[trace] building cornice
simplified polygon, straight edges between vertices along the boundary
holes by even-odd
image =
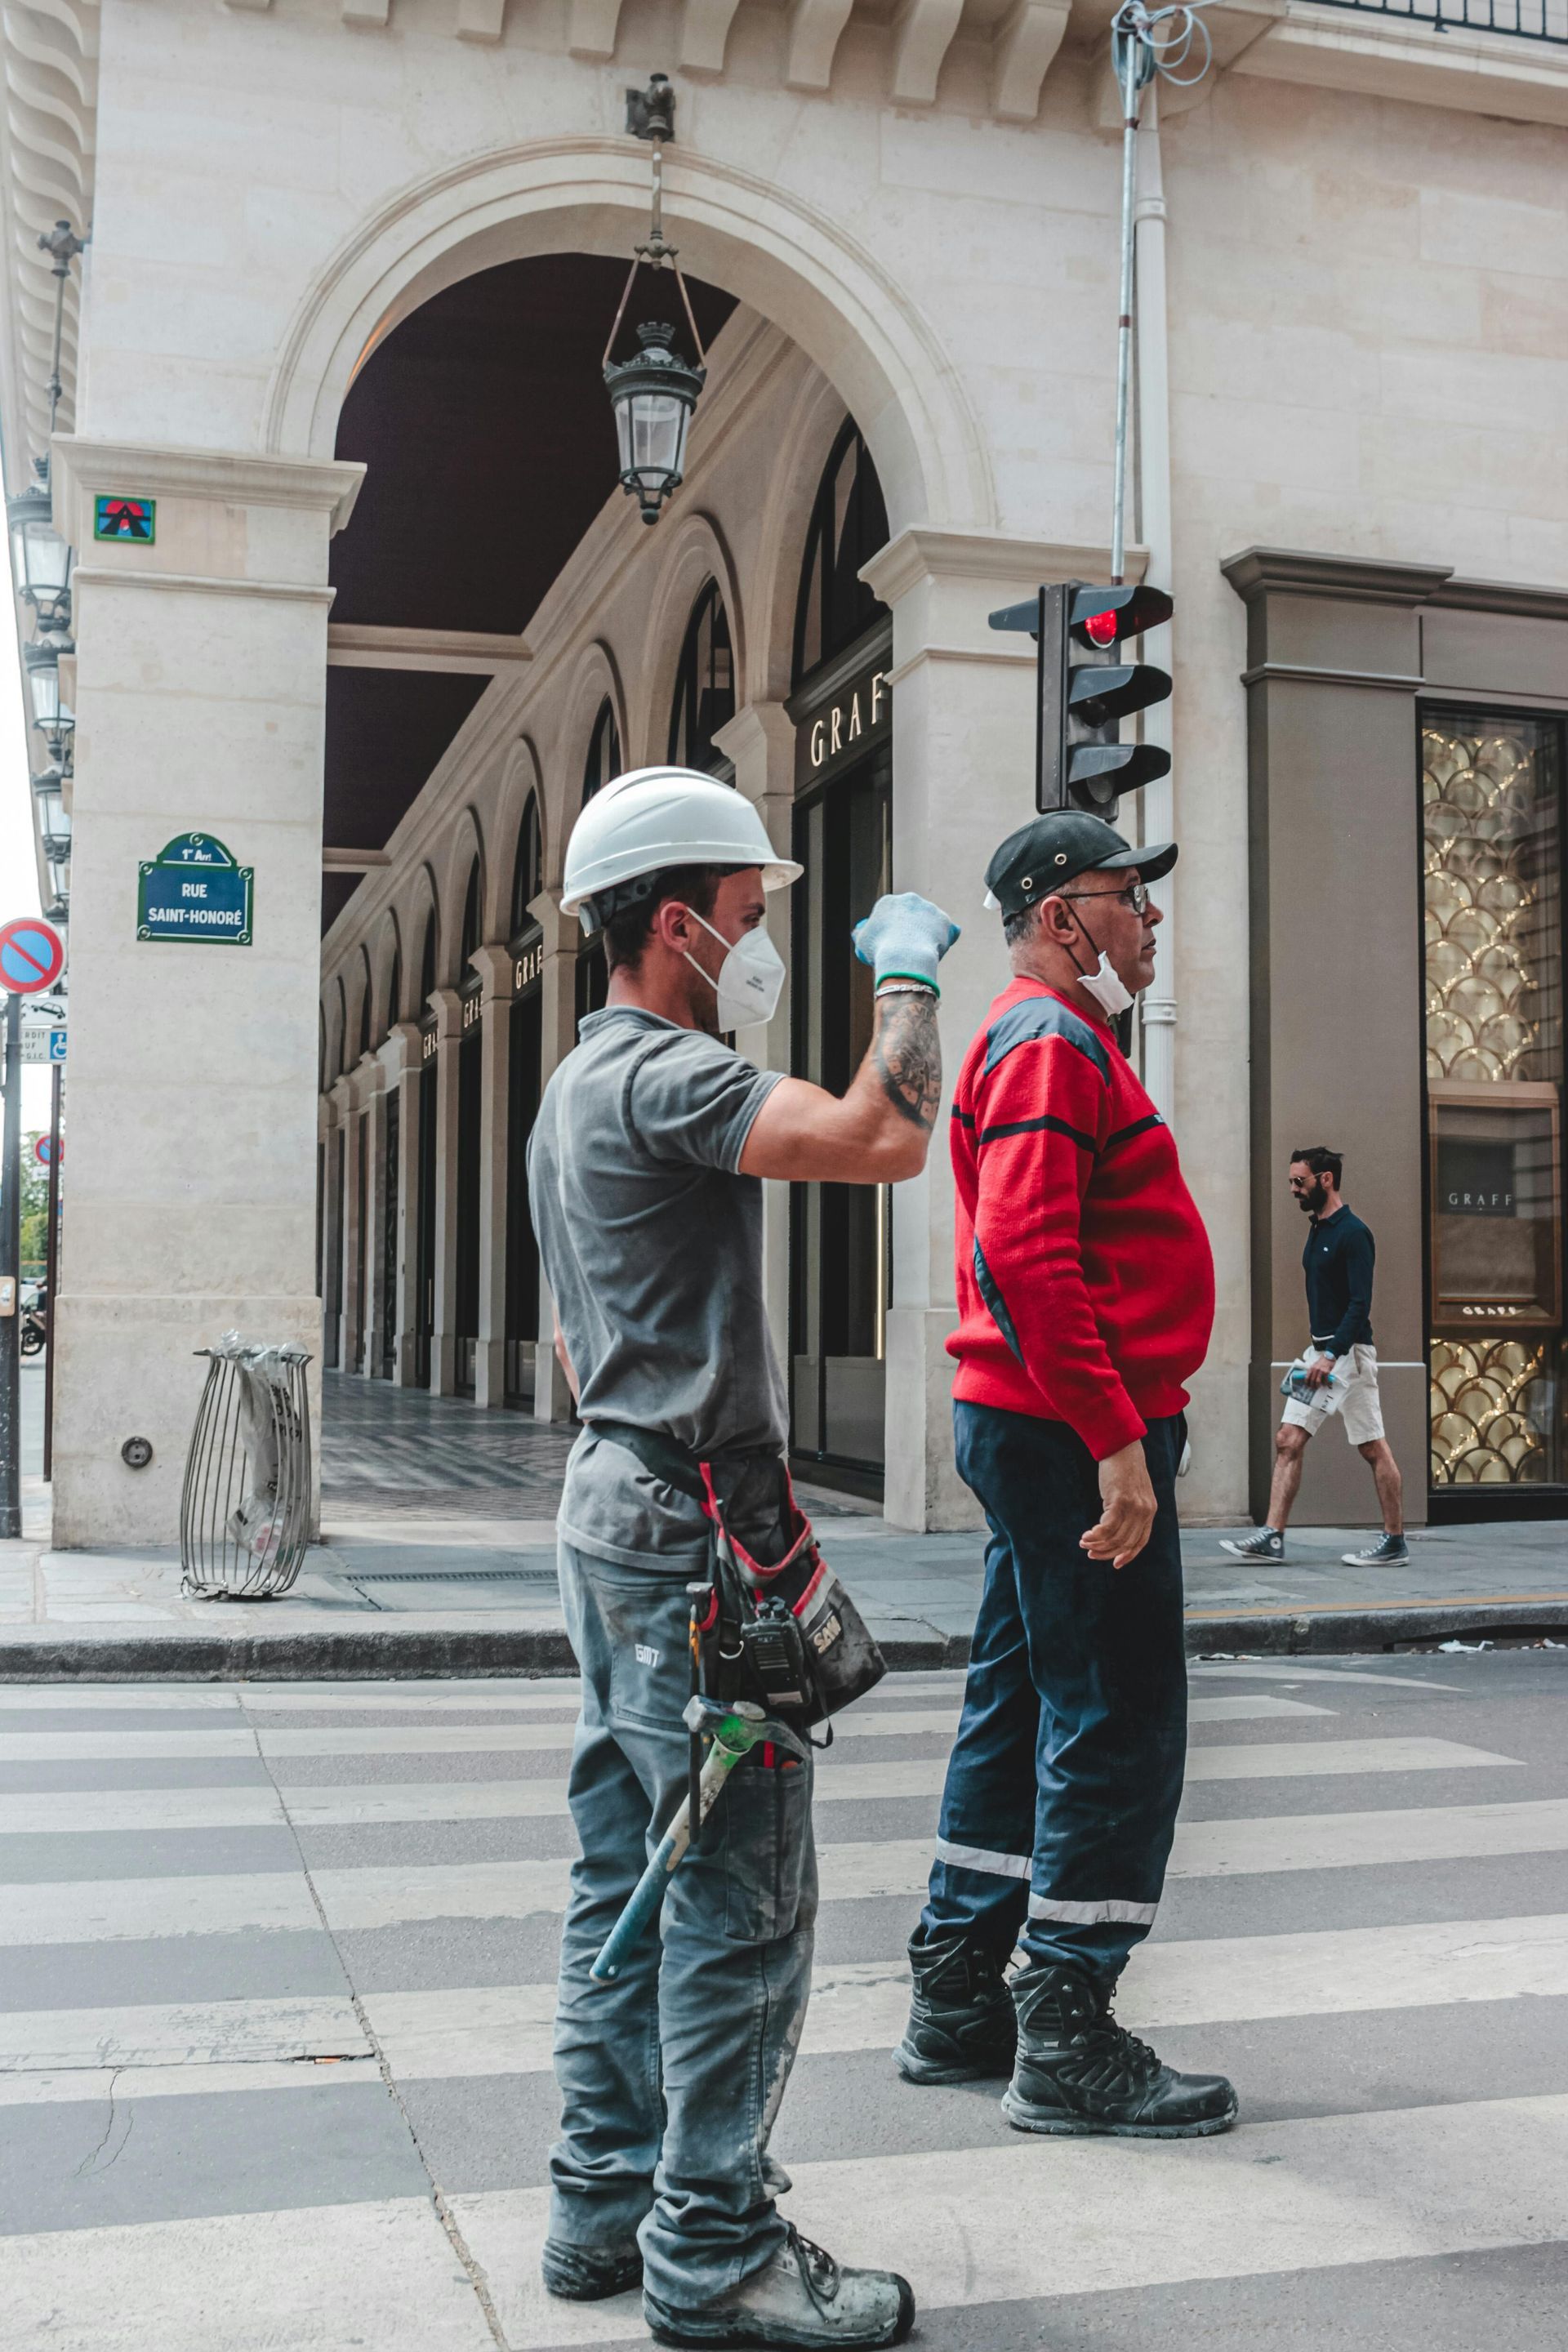
[[[1558,622],[1568,621],[1568,589],[1518,583],[1469,580],[1451,575],[1428,601],[1435,606]]]
[[[100,18],[99,0],[5,0],[0,14],[5,89],[3,133],[0,137],[0,210],[9,259],[0,327],[0,418],[5,429],[6,488],[15,494],[30,479],[29,457],[45,453],[50,430],[50,383],[57,288],[53,261],[37,242],[64,217],[80,237],[89,235],[93,213]],[[75,418],[82,257],[66,278],[61,345],[61,415]]]
[[[149,445],[57,433],[52,446],[57,520],[78,549],[92,546],[90,501],[98,493],[135,491],[147,496],[211,501],[226,505],[280,507],[327,513],[332,532],[342,530],[350,519],[367,468],[359,462],[288,458],[232,450]]]
[[[522,636],[491,633],[341,623],[329,625],[328,664],[333,667],[490,676],[531,661],[531,650]]]
[[[1374,559],[1253,546],[1221,562],[1219,569],[1245,603],[1268,593],[1341,597],[1356,601],[1413,605],[1426,604],[1452,575],[1450,567],[1398,563]]]
[[[1227,68],[1230,73],[1551,125],[1568,123],[1568,50],[1507,32],[1471,30],[1446,19],[1441,28],[1430,21],[1290,0],[1284,15],[1242,49]]]
[[[1384,560],[1253,546],[1221,562],[1220,571],[1247,604],[1268,594],[1312,595],[1360,602],[1463,610],[1557,622],[1568,620],[1568,587],[1460,578],[1447,566],[1394,563]]]
[[[1101,581],[1110,573],[1110,551],[1104,545],[1036,541],[996,531],[957,531],[914,524],[900,531],[862,568],[859,575],[883,603],[892,606],[924,580],[949,578],[980,579],[1006,583],[1027,579],[1047,585],[1072,579]],[[1147,549],[1133,547],[1126,550],[1125,572],[1130,581],[1142,581],[1147,562]]]

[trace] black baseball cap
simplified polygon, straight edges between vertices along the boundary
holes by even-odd
[[[1135,869],[1144,882],[1158,880],[1173,868],[1179,852],[1174,843],[1133,847],[1104,820],[1080,810],[1069,809],[1044,813],[1008,836],[993,855],[985,871],[987,903],[1009,916],[1040,901],[1085,871]]]

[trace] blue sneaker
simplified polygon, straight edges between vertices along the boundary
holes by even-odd
[[[1384,1534],[1376,1541],[1359,1549],[1342,1555],[1343,1564],[1358,1566],[1407,1565],[1410,1556],[1404,1534],[1394,1535]]]
[[[1264,1527],[1251,1537],[1237,1539],[1220,1539],[1220,1549],[1237,1558],[1250,1562],[1281,1562],[1284,1558],[1284,1542],[1282,1533]]]

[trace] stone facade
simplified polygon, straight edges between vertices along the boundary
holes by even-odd
[[[989,633],[986,613],[1053,577],[1106,577],[1119,156],[1102,0],[914,0],[892,14],[864,0],[276,0],[272,6],[110,0],[69,11],[84,68],[34,64],[41,7],[5,10],[14,108],[0,396],[12,492],[47,426],[37,214],[91,209],[92,246],[69,305],[55,488],[79,552],[68,1226],[61,1303],[56,1532],[68,1544],[168,1539],[197,1379],[188,1350],[236,1321],[316,1343],[317,1158],[366,1147],[366,1228],[381,1196],[388,1097],[399,1093],[400,1215],[412,1215],[419,923],[440,909],[439,1023],[460,1022],[460,900],[477,845],[487,889],[479,958],[488,1075],[478,1391],[496,1402],[506,917],[513,841],[529,792],[542,813],[545,1068],[571,1044],[574,944],[551,904],[595,714],[611,698],[626,764],[662,755],[679,644],[697,590],[718,580],[733,628],[737,714],[722,747],[776,829],[794,789],[789,646],[804,534],[822,462],[846,415],[865,435],[886,497],[891,538],[867,574],[892,617],[893,872],[964,922],[942,1015],[954,1061],[1003,969],[979,897],[985,855],[1030,806],[1031,671],[1026,643]],[[1568,491],[1553,453],[1568,386],[1568,47],[1328,6],[1232,4],[1210,9],[1216,66],[1200,89],[1167,94],[1142,158],[1139,568],[1174,590],[1174,791],[1163,797],[1184,851],[1172,886],[1173,962],[1151,1062],[1217,1248],[1220,1319],[1194,1405],[1193,1515],[1239,1516],[1248,1495],[1248,1371],[1256,1358],[1249,876],[1247,613],[1221,566],[1252,545],[1420,566],[1550,592],[1568,584]],[[681,105],[665,200],[688,268],[737,297],[693,432],[687,483],[652,533],[618,498],[599,515],[388,845],[319,949],[322,711],[330,642],[328,549],[358,481],[335,457],[338,412],[362,355],[433,294],[491,263],[549,252],[624,256],[646,225],[647,152],[623,133],[624,90],[657,68],[676,77]],[[950,1183],[942,1156],[893,1201],[888,1510],[903,1526],[965,1524],[946,1435]],[[258,874],[256,947],[230,953],[134,941],[135,862],[190,825],[213,830]],[[325,1255],[373,1339],[364,1368],[411,1377],[408,1251],[390,1281],[353,1207]],[[450,1387],[454,1100],[444,1084],[438,1121],[436,1385]],[[91,549],[94,487],[157,493],[157,546]],[[1380,1010],[1391,1055],[1419,1066],[1419,999]],[[1364,821],[1417,855],[1413,798],[1369,803]],[[118,1458],[128,1393],[158,1461],[137,1477]],[[1406,1292],[1421,1282],[1419,1229],[1379,1236]],[[47,124],[54,183],[28,171],[26,137]],[[354,1045],[367,957],[374,999],[368,1061]],[[1340,913],[1324,887],[1321,935],[1331,971]],[[1324,1052],[1355,1009],[1328,992]],[[778,1209],[770,1246],[782,1313],[785,1239]],[[788,1058],[784,1014],[759,1052]]]

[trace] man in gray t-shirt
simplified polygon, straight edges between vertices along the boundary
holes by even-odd
[[[752,1121],[781,1076],[759,1071],[720,1040],[633,1004],[616,1003],[584,1019],[579,1043],[547,1087],[529,1147],[530,1184],[542,1256],[577,1381],[584,1433],[571,1457],[558,1525],[563,1540],[625,1567],[690,1573],[706,1556],[701,1507],[655,1477],[624,1446],[595,1437],[593,1423],[603,1418],[668,1434],[697,1454],[784,1448],[788,1431],[784,1384],[766,1319],[762,1283],[763,1187],[760,1178],[737,1172]]]
[[[957,932],[942,910],[911,895],[882,898],[855,931],[855,952],[876,974],[872,1049],[842,1100],[796,1078],[760,1072],[723,1039],[772,1018],[784,971],[765,931],[766,895],[801,870],[774,856],[756,811],[738,793],[689,772],[665,768],[618,780],[588,803],[568,845],[563,905],[604,935],[610,992],[546,1087],[528,1151],[532,1219],[556,1314],[556,1346],[584,1424],[569,1463],[558,1530],[562,1599],[584,1686],[568,1793],[580,1845],[563,1931],[554,2056],[563,2110],[542,2270],[552,2294],[591,2301],[643,2283],[645,2318],[660,2343],[879,2346],[902,2342],[914,2320],[910,2287],[890,2272],[843,2269],[784,2222],[773,2200],[786,2181],[768,2146],[805,2015],[816,1901],[809,1764],[771,1740],[736,1767],[701,1836],[668,1883],[660,1920],[608,1985],[587,1973],[687,1786],[688,1581],[707,1561],[701,1508],[645,1465],[637,1435],[723,1468],[727,1508],[749,1542],[778,1518],[787,1427],[784,1380],[766,1319],[763,1283],[763,1180],[896,1182],[922,1168],[941,1093],[936,966]]]

